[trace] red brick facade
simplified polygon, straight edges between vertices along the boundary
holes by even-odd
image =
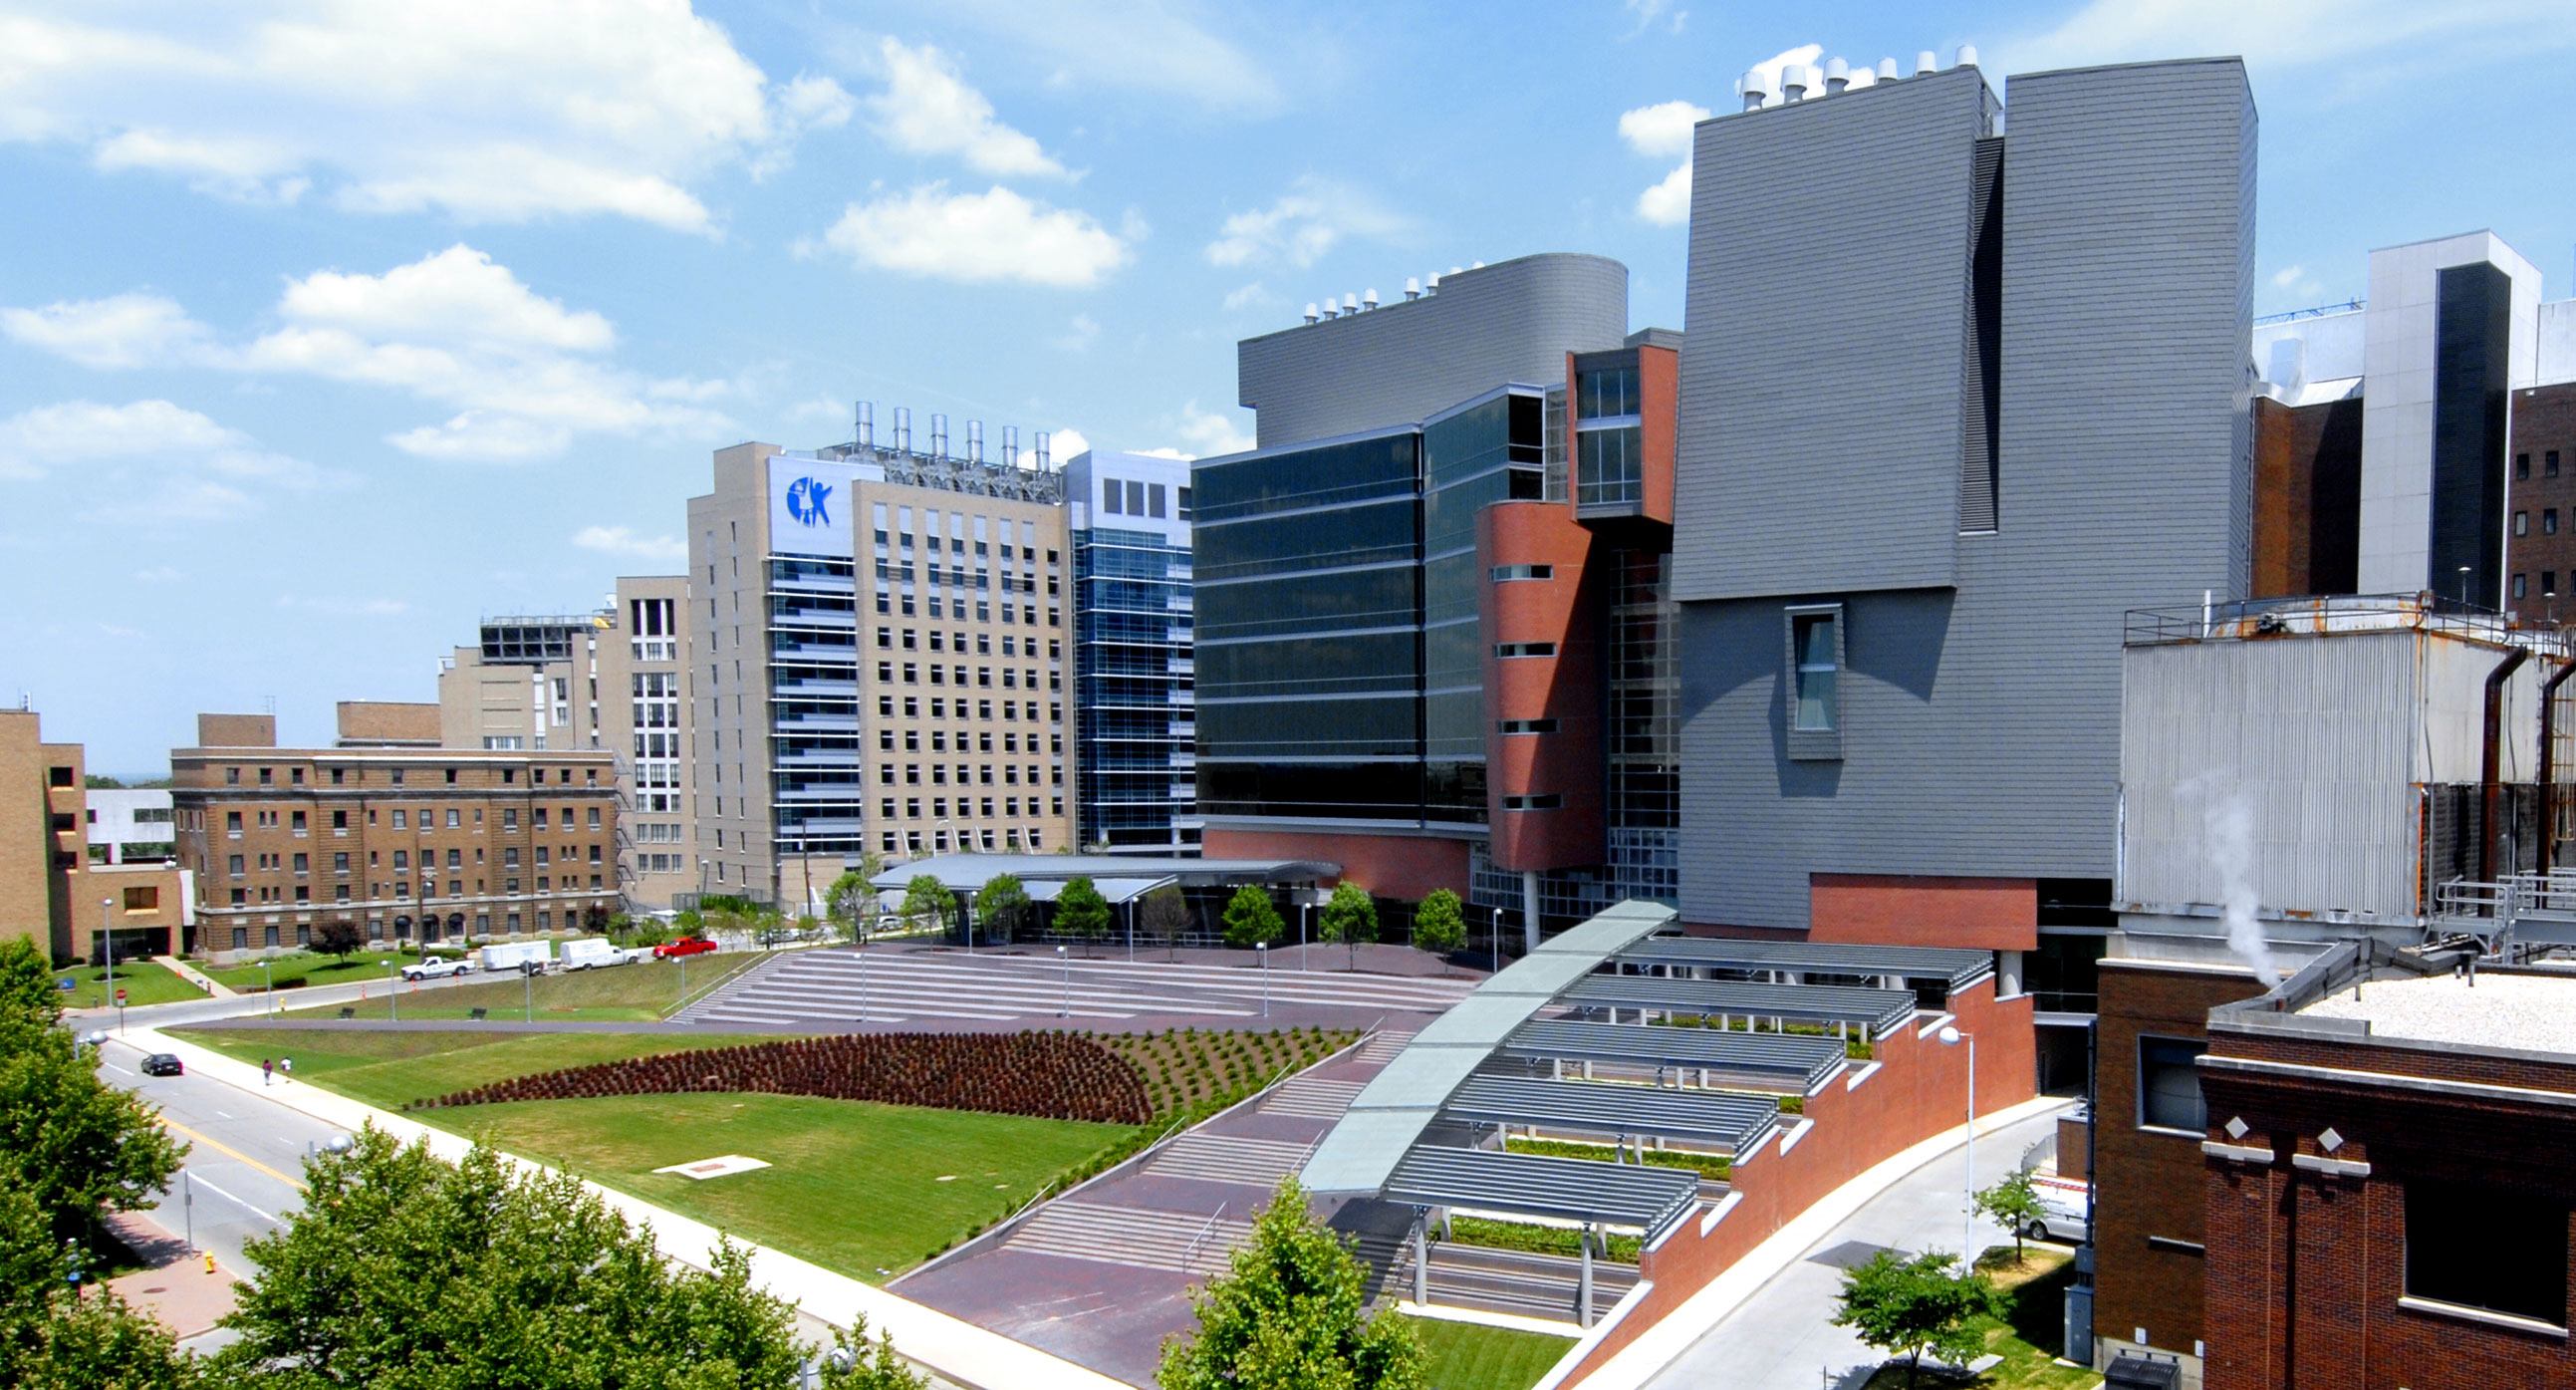
[[[2505,603],[2528,620],[2576,620],[2576,382],[2516,390],[2512,393]],[[2511,590],[2516,575],[2524,581],[2524,593],[2518,599]],[[2553,532],[2548,523],[2554,513],[2557,525]],[[2544,595],[2554,588],[2555,602]]]
[[[1379,896],[1418,901],[1435,889],[1446,888],[1465,896],[1469,885],[1469,847],[1467,841],[1427,837],[1318,832],[1258,831],[1211,827],[1205,833],[1202,852],[1207,858],[1304,859],[1340,864],[1340,877],[1321,881],[1326,888],[1343,881],[1354,882]]]
[[[1539,500],[1488,504],[1477,516],[1478,564],[1489,576],[1505,566],[1540,569],[1547,577],[1488,581],[1481,589],[1487,730],[1489,852],[1495,865],[1507,871],[1548,870],[1600,864],[1605,857],[1601,653],[1597,639],[1603,582],[1590,564],[1594,536],[1564,506]],[[1501,646],[1549,643],[1554,656],[1501,658]],[[1554,796],[1556,804],[1545,809],[1514,809],[1516,798]],[[1504,733],[1505,726],[1546,720],[1548,733]]]
[[[2038,887],[2035,880],[1982,878],[1819,873],[1811,876],[1810,940],[1994,950],[2034,950],[2037,944]]]

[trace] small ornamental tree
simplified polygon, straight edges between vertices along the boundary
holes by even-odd
[[[1927,1350],[1954,1364],[1964,1364],[1984,1349],[1983,1321],[1998,1314],[2002,1299],[1980,1275],[1952,1273],[1956,1257],[1940,1251],[1907,1258],[1883,1249],[1865,1263],[1845,1272],[1839,1310],[1830,1322],[1852,1329],[1865,1344],[1894,1356],[1907,1356],[1907,1388],[1913,1387],[1923,1353]]]
[[[1232,1253],[1229,1270],[1192,1296],[1198,1330],[1166,1341],[1157,1380],[1160,1390],[1422,1390],[1427,1381],[1423,1352],[1413,1330],[1392,1312],[1367,1313],[1366,1270],[1342,1237],[1310,1218],[1303,1189],[1290,1177],[1256,1220],[1249,1242]]]
[[[1991,1186],[1974,1194],[1974,1209],[2009,1229],[2014,1236],[2016,1265],[2025,1259],[2023,1233],[2028,1227],[2044,1218],[2045,1213],[2031,1175],[2027,1170],[2017,1171]]]
[[[1365,889],[1352,882],[1345,881],[1336,886],[1319,915],[1317,929],[1320,941],[1345,943],[1349,967],[1356,969],[1356,946],[1361,940],[1376,941],[1378,932],[1378,918],[1373,899]]]
[[[1177,940],[1191,927],[1192,913],[1183,892],[1177,885],[1167,884],[1146,894],[1141,905],[1143,929],[1150,940],[1159,940],[1167,946],[1167,959],[1176,957]]]
[[[1223,935],[1228,945],[1246,949],[1262,943],[1276,943],[1284,934],[1284,923],[1267,890],[1257,885],[1246,884],[1238,888],[1222,914]]]
[[[1078,876],[1067,881],[1058,893],[1053,923],[1058,932],[1078,938],[1087,943],[1098,941],[1108,934],[1111,916],[1109,906],[1089,876]]]
[[[705,916],[698,908],[683,909],[674,915],[672,926],[683,937],[697,937],[703,935],[705,928]]]
[[[315,927],[310,940],[312,949],[335,958],[344,958],[363,948],[366,943],[364,932],[355,922],[339,919],[325,920]]]
[[[918,874],[909,880],[900,909],[908,928],[918,929],[925,920],[944,928],[956,906],[955,896],[936,877],[926,874]]]
[[[1457,951],[1463,946],[1465,938],[1462,904],[1457,894],[1449,889],[1438,889],[1427,895],[1415,913],[1414,942],[1418,949],[1443,955]]]
[[[864,864],[860,868],[845,871],[826,889],[825,904],[828,918],[842,939],[860,940],[873,926],[878,909],[877,894]]]
[[[1031,900],[1018,877],[1004,872],[989,880],[975,896],[974,905],[977,914],[992,927],[1000,942],[1011,942],[1031,908]]]

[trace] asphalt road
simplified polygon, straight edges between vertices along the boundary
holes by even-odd
[[[1866,1261],[1880,1247],[1915,1253],[1936,1250],[1956,1253],[1962,1241],[1966,1211],[1967,1150],[1954,1149],[1903,1178],[1840,1224],[1728,1315],[1648,1384],[1651,1390],[1703,1390],[1707,1387],[1821,1387],[1825,1390],[1851,1390],[1865,1383],[1883,1359],[1844,1328],[1833,1326],[1843,1269]],[[1984,1187],[2009,1171],[2025,1151],[2054,1130],[2057,1111],[1979,1138],[1975,1147],[1976,1181]],[[2010,1241],[2003,1228],[1980,1216],[1975,1223],[1978,1248]]]

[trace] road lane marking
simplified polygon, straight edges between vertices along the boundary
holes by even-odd
[[[261,1172],[288,1184],[299,1191],[307,1190],[305,1183],[280,1171],[273,1167],[164,1116],[161,1120],[165,1127],[174,1130],[195,1142],[202,1143]]]
[[[204,1188],[256,1215],[273,1225],[282,1224],[277,1216],[249,1203],[230,1193],[192,1170],[188,1180],[194,1186]]]
[[[102,1059],[101,1066],[108,1070],[113,1071],[119,1074],[131,1077],[136,1075],[136,1073],[109,1063],[105,1063]]]

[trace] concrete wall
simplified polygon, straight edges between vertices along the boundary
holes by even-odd
[[[1565,352],[1616,349],[1627,332],[1627,269],[1618,262],[1596,256],[1548,252],[1444,276],[1434,296],[1243,340],[1238,346],[1238,403],[1257,412],[1258,447],[1267,448],[1417,421],[1508,382],[1547,383],[1563,379]]]
[[[440,745],[442,737],[440,704],[428,702],[342,701],[336,705],[337,740],[344,746],[380,744]]]
[[[696,734],[692,771],[698,840],[691,850],[706,861],[709,892],[774,891],[774,851],[768,807],[767,750],[771,720],[764,621],[769,506],[765,462],[779,447],[748,442],[715,452],[713,492],[688,500],[689,576],[693,609],[686,627],[691,715]]]

